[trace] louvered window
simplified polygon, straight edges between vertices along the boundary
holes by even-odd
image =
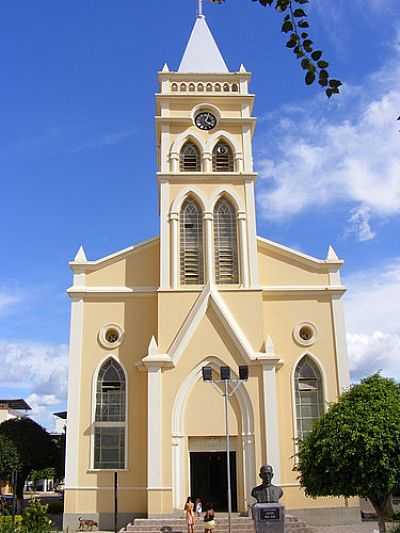
[[[227,200],[223,198],[217,204],[214,211],[214,235],[215,257],[215,269],[216,283],[221,284],[234,284],[239,282],[238,267],[237,223],[235,209]]]
[[[181,284],[185,285],[196,284],[201,284],[204,282],[203,267],[203,238],[202,215],[201,210],[194,200],[189,199],[184,202],[181,210],[180,219],[180,260]]]
[[[126,416],[126,382],[124,373],[120,365],[112,357],[105,361],[100,370],[98,376],[96,390],[96,404],[94,428],[94,469],[121,469],[125,468],[125,448]]]
[[[308,436],[311,432],[315,423],[323,413],[323,397],[321,373],[310,357],[305,356],[299,363],[296,369],[295,376],[296,413],[298,438],[303,439]]]
[[[230,147],[227,143],[220,141],[222,142],[218,142],[214,148],[212,156],[213,168],[213,172],[234,172],[234,167],[233,156],[232,151]]]
[[[198,149],[192,142],[187,142],[182,148],[180,155],[180,172],[198,172],[201,170],[200,161],[200,154]]]

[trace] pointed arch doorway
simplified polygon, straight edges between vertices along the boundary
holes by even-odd
[[[225,428],[218,418],[211,417],[211,421],[216,423],[214,428],[207,427],[210,432],[205,435],[193,435],[187,422],[189,400],[193,390],[197,383],[202,380],[201,370],[203,366],[211,366],[215,372],[226,363],[215,357],[208,357],[192,370],[182,383],[175,398],[172,415],[172,474],[173,506],[174,510],[181,510],[187,497],[196,486],[200,477],[204,478],[202,491],[207,490],[204,479],[208,474],[200,466],[202,461],[209,461],[215,475],[219,472],[225,472],[222,482],[226,477],[226,462],[223,468],[226,457],[224,438]],[[237,496],[237,510],[246,511],[248,505],[251,501],[251,490],[255,483],[256,479],[254,440],[254,415],[251,401],[245,386],[241,386],[230,401],[231,407],[231,416],[236,415],[237,433],[232,439],[231,443],[234,456]],[[206,402],[204,402],[205,416],[213,411],[206,408]],[[209,501],[213,494],[204,494],[203,498]],[[223,497],[219,499],[219,506],[225,506]],[[223,483],[219,487],[219,492],[225,491]],[[205,455],[196,457],[196,453]],[[202,495],[193,494],[194,497]]]

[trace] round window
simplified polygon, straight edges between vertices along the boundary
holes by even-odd
[[[104,347],[109,348],[115,348],[121,345],[124,339],[124,333],[122,329],[118,325],[114,324],[109,324],[100,329],[98,337],[100,342]]]
[[[106,333],[105,337],[108,343],[114,344],[117,342],[118,342],[120,336],[118,331],[114,328],[111,328],[106,331]]]
[[[303,322],[295,326],[293,331],[293,335],[296,342],[304,346],[309,346],[315,343],[317,336],[317,330],[316,326],[312,323],[308,322]]]

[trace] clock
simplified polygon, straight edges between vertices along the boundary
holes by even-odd
[[[198,128],[202,130],[209,130],[213,129],[216,125],[217,124],[217,120],[215,116],[211,113],[209,112],[200,112],[195,118],[195,123]]]

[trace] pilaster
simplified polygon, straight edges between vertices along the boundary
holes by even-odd
[[[68,420],[66,436],[66,454],[65,487],[67,489],[79,486],[79,456],[81,397],[81,378],[82,356],[83,333],[84,313],[84,301],[81,299],[73,299],[71,305],[70,339],[69,358],[68,401]]]
[[[263,362],[262,372],[263,374],[263,389],[264,411],[266,452],[265,457],[266,463],[270,464],[274,470],[274,482],[278,485],[281,481],[280,469],[281,465],[280,457],[279,434],[278,401],[277,381],[276,374],[276,363],[272,361]]]

